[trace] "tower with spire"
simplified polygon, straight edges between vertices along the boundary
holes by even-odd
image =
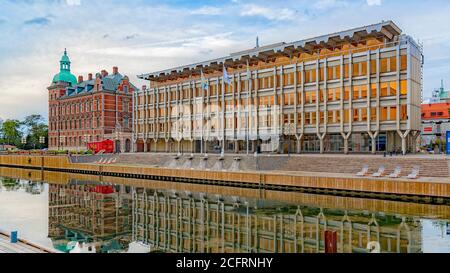
[[[66,83],[70,86],[72,86],[76,85],[77,81],[76,77],[71,73],[71,63],[69,58],[67,54],[67,50],[65,49],[64,48],[64,53],[60,60],[60,72],[53,77],[52,84],[65,83]]]

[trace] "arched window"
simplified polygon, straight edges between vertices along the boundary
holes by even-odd
[[[128,117],[124,117],[123,120],[123,124],[124,128],[129,128],[129,118]]]

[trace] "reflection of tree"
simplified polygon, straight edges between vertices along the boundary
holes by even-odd
[[[447,222],[443,221],[432,221],[432,226],[440,230],[441,232],[441,237],[443,238],[444,236],[447,224]]]
[[[0,182],[1,185],[8,191],[14,191],[20,188],[20,184],[18,179],[8,178],[2,178]]]

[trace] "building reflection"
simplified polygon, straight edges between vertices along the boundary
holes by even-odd
[[[161,190],[88,181],[73,180],[67,185],[49,184],[49,237],[53,240],[55,247],[62,249],[71,241],[90,242],[95,244],[100,252],[125,251],[131,241],[144,242],[152,251],[173,252],[246,252],[265,253],[284,252],[311,253],[324,252],[324,230],[332,230],[337,232],[337,252],[367,252],[366,247],[369,241],[379,241],[382,252],[390,252],[413,253],[422,251],[421,225],[419,218],[407,215],[388,214],[381,212],[316,207],[261,199],[170,190]]]
[[[0,177],[0,190],[11,191],[18,191],[22,190],[26,192],[27,193],[34,195],[38,195],[44,192],[45,188],[44,183],[42,182],[36,182],[29,180],[23,180],[18,178],[14,178]]]
[[[49,228],[48,233],[53,242],[55,247],[63,251],[67,251],[66,247],[68,242],[73,241],[86,242],[95,244],[98,251],[105,252],[117,250],[121,250],[128,246],[131,232],[131,218],[132,197],[130,187],[121,185],[112,185],[104,183],[79,181],[73,180],[68,185],[49,184]]]
[[[236,197],[216,196],[183,192],[144,190],[140,189],[133,194],[133,240],[140,241],[150,245],[154,250],[169,252],[255,252],[259,253],[288,252],[313,253],[324,252],[324,230],[333,230],[337,232],[338,240],[338,252],[366,252],[367,243],[371,241],[379,241],[382,252],[403,252],[412,253],[421,251],[421,231],[420,220],[405,216],[387,215],[381,212],[355,211],[347,211],[285,204],[260,200],[240,200]]]

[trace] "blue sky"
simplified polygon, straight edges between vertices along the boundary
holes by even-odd
[[[3,35],[0,41],[0,118],[21,118],[32,113],[40,113],[47,117],[47,87],[59,69],[58,62],[63,51],[66,47],[72,62],[72,73],[86,77],[88,73],[95,73],[103,69],[110,71],[117,64],[121,73],[128,75],[137,86],[144,84],[135,77],[139,74],[218,57],[253,47],[257,34],[261,45],[283,41],[288,42],[379,22],[383,20],[392,20],[407,34],[423,42],[425,55],[424,82],[425,96],[429,96],[432,89],[439,86],[441,78],[450,87],[450,1],[340,0],[291,0],[283,1],[247,0],[198,1],[178,0],[161,1],[149,0],[0,0],[0,31]]]

